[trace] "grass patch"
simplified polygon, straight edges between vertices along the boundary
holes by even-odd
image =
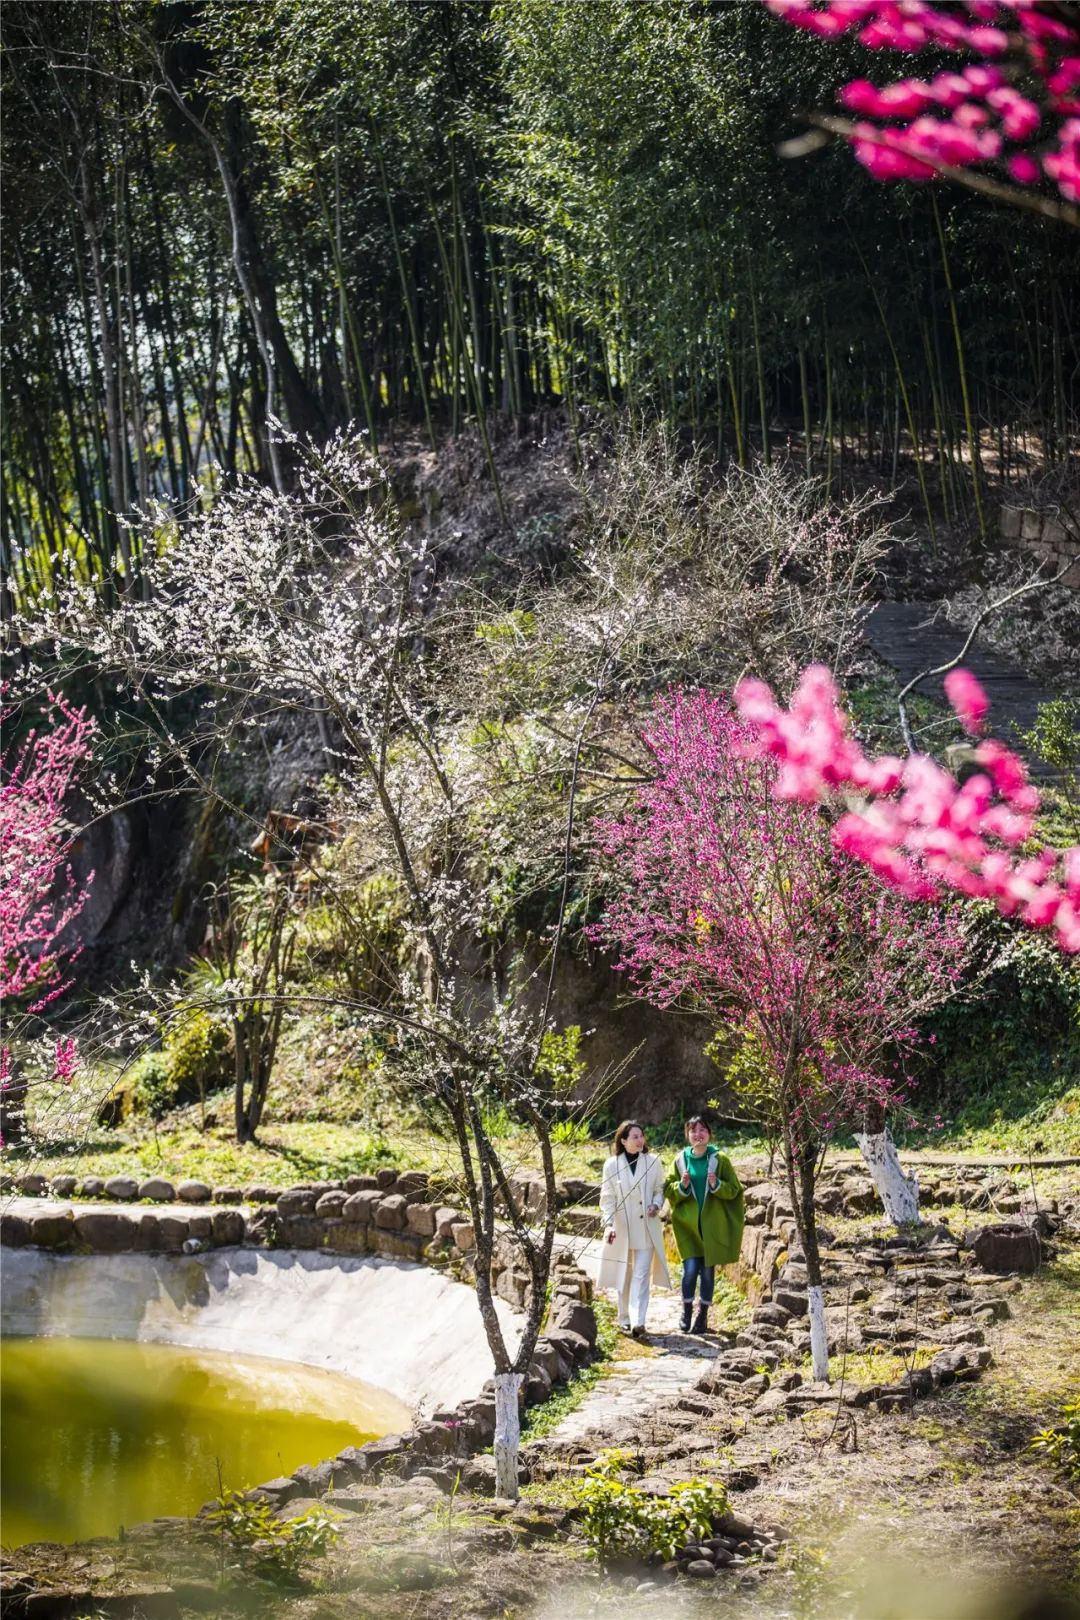
[[[845,1384],[863,1387],[897,1384],[908,1371],[926,1367],[940,1350],[941,1346],[921,1346],[905,1356],[884,1348],[874,1347],[867,1351],[829,1357],[829,1380],[838,1384],[842,1376]],[[800,1368],[805,1381],[813,1381],[812,1360],[808,1355]]]

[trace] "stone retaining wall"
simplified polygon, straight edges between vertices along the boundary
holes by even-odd
[[[1061,582],[1072,589],[1080,589],[1080,536],[1062,513],[1004,505],[1001,510],[1001,533],[1003,538],[1017,544],[1049,567],[1054,574],[1064,565],[1069,564]]]

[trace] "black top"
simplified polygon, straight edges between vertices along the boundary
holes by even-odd
[[[640,1153],[636,1153],[632,1154],[624,1149],[623,1155],[632,1174],[636,1172],[636,1168]]]

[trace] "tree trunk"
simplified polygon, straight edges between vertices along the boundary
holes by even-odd
[[[811,1147],[796,1148],[793,1129],[787,1124],[784,1143],[787,1181],[799,1237],[803,1250],[807,1276],[807,1289],[813,1375],[815,1382],[829,1382],[828,1341],[814,1200],[816,1154]]]
[[[496,1409],[495,1420],[494,1453],[496,1468],[496,1497],[516,1500],[519,1494],[518,1475],[518,1455],[520,1443],[520,1417],[518,1399],[523,1376],[520,1372],[496,1373],[494,1380]]]
[[[876,1190],[881,1198],[887,1218],[897,1227],[919,1221],[919,1187],[915,1173],[905,1174],[899,1160],[896,1148],[886,1123],[868,1120],[865,1133],[856,1133],[855,1139],[869,1171]],[[873,1129],[872,1124],[879,1124],[879,1129]]]

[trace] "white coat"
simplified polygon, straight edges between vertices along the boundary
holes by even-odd
[[[632,1250],[653,1249],[652,1282],[667,1287],[671,1286],[664,1249],[663,1228],[659,1213],[651,1218],[646,1213],[650,1204],[660,1210],[664,1201],[664,1172],[660,1157],[643,1151],[632,1173],[623,1154],[608,1157],[603,1170],[600,1198],[600,1206],[604,1229],[596,1281],[598,1287],[617,1290],[622,1286]],[[614,1242],[606,1242],[608,1232],[614,1228]]]

